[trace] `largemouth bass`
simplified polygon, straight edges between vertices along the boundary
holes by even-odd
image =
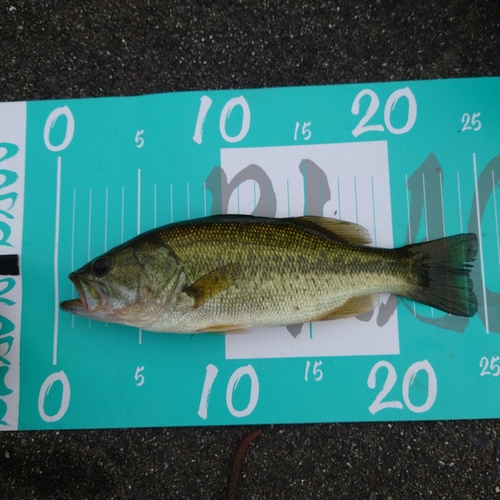
[[[462,234],[394,249],[367,247],[371,241],[367,230],[359,225],[334,219],[311,216],[275,219],[242,215],[218,215],[169,225],[144,233],[96,258],[69,276],[78,291],[79,298],[62,302],[62,309],[78,315],[102,321],[120,323],[152,331],[180,333],[207,332],[223,332],[251,327],[275,326],[334,319],[357,315],[375,308],[378,293],[389,292],[426,304],[454,315],[473,316],[477,310],[477,302],[469,272],[477,252],[476,234]]]

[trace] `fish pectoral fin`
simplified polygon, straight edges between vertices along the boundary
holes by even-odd
[[[317,321],[331,320],[355,316],[372,310],[375,308],[377,300],[377,295],[361,295],[363,296],[358,296],[348,299],[345,303],[338,307],[314,319]]]
[[[343,243],[362,245],[370,244],[372,240],[367,229],[360,225],[353,223],[337,219],[315,216],[301,216],[289,218],[290,220],[308,227],[318,229]]]
[[[212,298],[228,289],[234,283],[238,276],[240,267],[238,264],[231,263],[223,266],[203,276],[187,287],[183,290],[185,294],[194,299],[194,308],[197,308]]]

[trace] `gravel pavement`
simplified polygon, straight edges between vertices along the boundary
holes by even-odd
[[[174,91],[410,80],[500,75],[500,2],[496,0],[472,1],[293,1],[151,0],[120,1],[0,0],[0,101],[133,95]],[[240,499],[491,499],[500,498],[500,420],[496,420],[263,426],[261,433],[246,454],[239,491]],[[0,433],[0,499],[223,499],[232,453],[240,438],[254,428],[244,427],[210,427],[7,433]]]

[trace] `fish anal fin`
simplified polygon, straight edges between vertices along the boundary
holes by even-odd
[[[331,320],[355,316],[372,310],[375,308],[377,300],[377,295],[361,295],[349,299],[342,305],[314,319],[317,321]]]
[[[212,298],[228,289],[234,282],[237,279],[239,268],[238,264],[227,264],[207,274],[202,276],[189,286],[183,290],[185,294],[194,299],[194,308],[196,309]]]
[[[308,227],[314,228],[344,243],[363,245],[371,244],[372,240],[367,229],[360,225],[353,223],[337,219],[317,216],[309,216],[293,217],[288,220],[290,220]]]
[[[204,328],[198,331],[197,333],[215,333],[224,334],[228,333],[232,334],[249,333],[250,331],[246,326],[242,325],[215,325],[210,327]]]

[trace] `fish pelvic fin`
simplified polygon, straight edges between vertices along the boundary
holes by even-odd
[[[367,229],[360,225],[351,222],[343,221],[338,219],[315,216],[309,216],[292,217],[287,219],[293,222],[316,230],[342,243],[361,245],[367,245],[373,242]]]
[[[332,320],[337,319],[355,316],[372,310],[375,308],[377,301],[377,294],[373,295],[363,295],[350,298],[342,305],[314,319],[316,321]]]
[[[215,296],[223,292],[232,285],[237,278],[239,273],[239,265],[231,263],[220,267],[209,273],[201,277],[183,290],[185,294],[194,299],[194,308],[196,309]]]
[[[471,317],[475,315],[478,305],[477,297],[473,291],[473,283],[469,275],[472,265],[477,253],[478,243],[476,234],[467,233],[403,247],[398,251],[411,258],[413,283],[405,295],[409,298],[457,316]]]

